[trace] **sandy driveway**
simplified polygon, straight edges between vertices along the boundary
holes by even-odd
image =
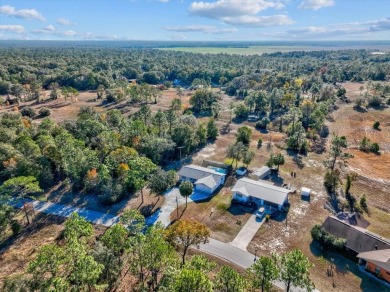
[[[178,202],[179,207],[180,205],[185,204],[185,198],[181,196],[178,188],[173,188],[167,192],[164,196],[165,201],[161,208],[149,217],[147,218],[146,219],[147,224],[150,225],[154,224],[159,221],[166,227],[171,223],[170,216],[171,213],[176,209],[177,205],[176,199]],[[192,201],[191,198],[188,198],[188,203]]]
[[[252,215],[247,222],[240,231],[231,243],[228,243],[231,245],[245,251],[247,247],[259,229],[262,225],[264,221],[264,216],[262,219],[258,219],[255,214],[252,214]]]

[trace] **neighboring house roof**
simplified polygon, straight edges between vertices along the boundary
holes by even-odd
[[[388,271],[390,271],[390,249],[386,249],[382,250],[378,250],[366,252],[359,253],[356,257],[364,259],[367,261],[374,263],[375,265],[380,267]]]
[[[349,224],[333,216],[328,216],[322,225],[325,230],[334,236],[346,239],[346,247],[358,253],[369,251],[377,250],[390,249],[390,241],[374,233],[370,232],[363,228]]]
[[[212,189],[217,186],[217,178],[212,175],[208,175],[210,176],[204,177],[200,179],[195,182],[196,185],[201,184],[202,184]]]
[[[254,172],[253,175],[258,177],[261,178],[266,174],[270,173],[270,168],[268,166],[264,166]]]
[[[215,187],[215,186],[220,178],[226,176],[226,174],[218,172],[212,169],[199,166],[195,165],[185,165],[187,166],[183,166],[179,172],[179,175],[182,176],[196,180],[196,184],[201,183],[211,188]]]
[[[237,192],[243,195],[258,198],[275,204],[282,205],[286,200],[288,195],[291,191],[287,189],[275,186],[265,182],[252,180],[253,179],[243,178],[237,181],[235,185],[232,189],[232,192]]]
[[[351,214],[352,213],[346,212],[340,212],[342,213],[338,213],[336,216],[339,220],[343,221],[351,225],[363,228],[367,228],[370,224],[362,215],[356,212]]]

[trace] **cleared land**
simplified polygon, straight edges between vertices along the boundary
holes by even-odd
[[[296,46],[264,46],[260,46],[226,47],[212,47],[204,46],[206,47],[196,46],[192,47],[188,46],[182,47],[169,47],[157,48],[161,50],[187,52],[191,53],[214,54],[226,54],[249,55],[259,55],[267,53],[283,52],[302,51],[311,51],[332,50],[351,49],[349,48],[360,49],[364,48],[371,49],[376,49],[387,52],[390,51],[390,47],[385,45],[371,46],[312,46],[308,45]]]

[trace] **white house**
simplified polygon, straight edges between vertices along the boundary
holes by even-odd
[[[185,180],[190,181],[195,184],[195,191],[205,192],[206,193],[211,194],[221,185],[225,182],[225,178],[226,174],[218,172],[213,169],[190,164],[190,165],[183,166],[179,172],[179,180],[181,181]]]
[[[248,178],[243,178],[238,180],[232,189],[233,195],[233,199],[237,201],[248,203],[249,202],[253,202],[259,205],[268,205],[279,209],[280,211],[284,205],[288,203],[288,195],[291,191],[287,189],[280,187],[272,185],[266,182],[253,180]]]

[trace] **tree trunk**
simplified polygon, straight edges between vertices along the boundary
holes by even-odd
[[[143,188],[141,188],[140,192],[141,190],[141,204],[145,203],[144,202]]]
[[[185,246],[183,250],[182,261],[182,268],[185,264],[185,258],[188,247],[189,246]]]
[[[286,292],[289,292],[290,290],[290,282],[291,284],[290,279],[287,283],[286,288]]]
[[[186,204],[186,209],[187,207],[187,200],[188,196],[185,196]]]
[[[25,206],[23,207],[27,221],[27,224],[30,225],[30,220],[29,219],[27,210]]]

